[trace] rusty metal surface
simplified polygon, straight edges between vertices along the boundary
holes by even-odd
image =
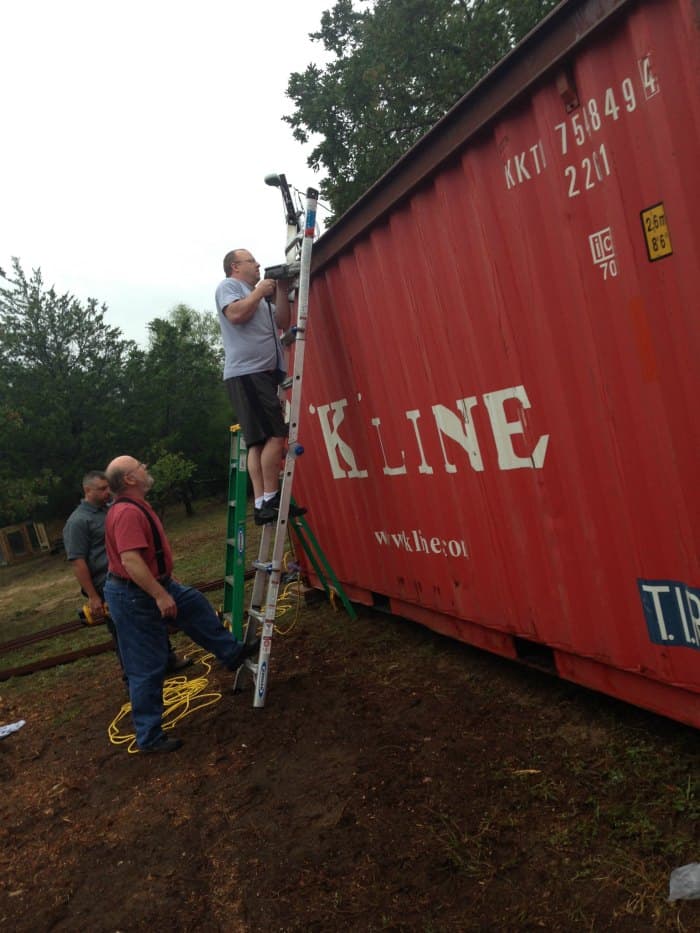
[[[466,140],[478,133],[505,107],[526,91],[534,82],[564,59],[583,38],[600,28],[635,0],[571,0],[554,9],[534,32],[455,105],[435,127],[423,137],[357,202],[342,217],[314,246],[312,273],[319,269],[421,182],[432,177],[441,165],[463,146]]]
[[[519,657],[530,643],[546,647],[555,670],[570,678],[700,726],[700,704],[687,702],[700,692],[700,484],[696,481],[700,438],[700,318],[700,174],[700,48],[693,0],[649,0],[625,5],[568,51],[565,69],[551,69],[523,95],[510,86],[512,100],[472,139],[441,141],[439,127],[429,146],[456,146],[452,156],[397,196],[391,175],[322,241],[312,289],[301,440],[307,450],[296,480],[299,500],[310,506],[309,519],[341,583],[353,598],[391,608],[473,643],[492,642],[501,653]],[[617,4],[568,3],[560,10],[574,36],[580,11],[611,11]],[[478,91],[468,109],[478,111]],[[527,42],[516,59],[528,57]]]

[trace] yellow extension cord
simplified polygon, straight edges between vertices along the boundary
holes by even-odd
[[[163,697],[164,709],[162,726],[164,731],[172,730],[186,716],[219,702],[223,695],[219,692],[207,692],[209,682],[206,675],[210,673],[214,656],[204,649],[195,647],[184,656],[202,664],[206,668],[204,676],[188,678],[185,674],[166,678],[163,687]],[[130,755],[139,753],[134,733],[120,733],[121,722],[131,714],[131,703],[124,703],[119,712],[107,728],[110,742],[115,745],[127,745],[127,751]],[[276,634],[283,637],[289,634],[294,628],[299,618],[301,590],[299,580],[286,585],[277,603],[277,616],[286,615],[294,606],[292,592],[296,586],[297,594],[295,616],[290,626],[283,630],[275,627]]]

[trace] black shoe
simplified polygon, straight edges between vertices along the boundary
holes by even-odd
[[[254,523],[259,526],[265,524],[261,517],[261,509],[256,507],[254,509]]]
[[[180,739],[174,736],[163,733],[154,743],[141,749],[141,752],[148,754],[155,754],[172,752],[180,748],[183,743]]]
[[[260,639],[256,638],[251,642],[244,644],[234,660],[227,665],[228,669],[232,671],[235,671],[244,664],[246,660],[258,654],[260,649]]]
[[[276,522],[278,518],[280,502],[280,492],[278,491],[273,498],[264,503],[260,511],[260,524],[268,524],[272,522]],[[307,513],[307,508],[290,503],[289,510],[289,518],[295,518],[300,517]]]
[[[166,673],[177,673],[193,665],[193,660],[185,657],[178,657],[178,655],[173,652],[169,654],[169,655],[166,667]]]

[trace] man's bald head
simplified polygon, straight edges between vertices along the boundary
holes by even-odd
[[[112,460],[107,467],[105,474],[111,490],[115,496],[126,490],[131,483],[132,476],[143,466],[145,471],[145,464],[141,464],[137,459],[129,455],[120,455]]]

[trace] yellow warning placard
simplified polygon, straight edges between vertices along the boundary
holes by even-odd
[[[663,203],[659,203],[644,210],[640,214],[646,242],[646,246],[649,260],[654,261],[669,256],[673,252],[666,214]]]

